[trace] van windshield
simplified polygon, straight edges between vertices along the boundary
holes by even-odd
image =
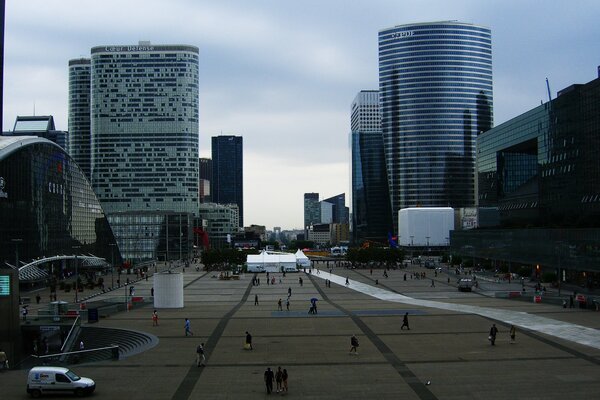
[[[64,374],[67,375],[71,381],[77,381],[81,379],[80,377],[73,372],[69,370]]]

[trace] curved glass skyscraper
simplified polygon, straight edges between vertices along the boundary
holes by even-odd
[[[90,59],[82,58],[80,59],[74,59],[69,61],[69,116],[68,120],[69,140],[69,144],[68,148],[69,154],[84,172],[88,180],[91,180],[91,155],[90,146],[91,140],[90,117],[90,107],[91,83],[90,79],[91,63]]]
[[[399,209],[418,206],[437,207],[441,206],[460,207],[475,207],[475,145],[477,135],[492,127],[492,54],[490,29],[481,26],[451,21],[396,26],[379,32],[379,71],[381,122],[392,210],[396,222]]]

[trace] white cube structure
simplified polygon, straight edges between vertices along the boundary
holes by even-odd
[[[184,308],[183,283],[183,273],[172,273],[165,272],[153,275],[154,293],[154,308]]]

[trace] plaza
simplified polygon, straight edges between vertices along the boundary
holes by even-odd
[[[152,305],[103,318],[97,325],[152,333],[159,338],[158,345],[144,352],[121,360],[71,366],[77,374],[95,379],[97,386],[94,398],[121,399],[256,399],[267,397],[262,376],[266,368],[286,368],[290,376],[287,396],[306,399],[481,399],[594,398],[600,391],[600,345],[593,341],[600,327],[599,312],[546,304],[495,298],[493,292],[506,288],[506,283],[482,282],[473,293],[458,292],[454,278],[448,283],[446,274],[411,266],[406,269],[388,271],[389,278],[383,277],[383,270],[353,270],[337,267],[330,272],[324,265],[320,272],[277,274],[275,285],[267,285],[264,273],[259,286],[252,285],[252,274],[241,275],[240,280],[219,280],[217,272],[186,270],[184,274],[185,307],[181,309],[159,309],[159,326],[152,326]],[[14,399],[25,398],[26,369],[0,373],[3,398]],[[509,343],[509,323],[535,321],[540,318],[546,323],[517,328],[516,344]],[[201,342],[205,343],[207,367],[196,367],[194,350]],[[136,282],[136,295],[150,296],[151,280]],[[500,328],[496,345],[492,347],[486,338],[493,322]],[[290,311],[277,311],[277,299],[285,300],[291,287]],[[349,354],[350,337],[357,334],[360,344],[357,357]],[[252,333],[254,351],[243,350],[245,331]],[[318,315],[308,314],[311,298],[318,298]],[[184,318],[190,318],[193,336],[184,336]],[[410,330],[400,330],[405,312],[409,312]],[[427,279],[410,279],[413,272],[426,272]],[[587,333],[593,334],[589,345],[579,344]],[[253,305],[256,294],[260,304]]]

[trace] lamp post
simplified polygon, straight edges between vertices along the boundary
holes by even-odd
[[[19,244],[23,242],[23,239],[19,238],[15,238],[10,240],[15,244],[15,266],[17,269],[18,271],[19,267]]]
[[[114,288],[114,246],[118,245],[115,243],[110,243],[109,245],[111,248],[111,263],[112,261],[111,268],[111,289]]]
[[[78,279],[79,281],[78,274],[78,260],[77,253],[75,253],[75,302],[78,303]],[[81,248],[81,246],[72,246],[72,249],[76,251],[76,250]]]

